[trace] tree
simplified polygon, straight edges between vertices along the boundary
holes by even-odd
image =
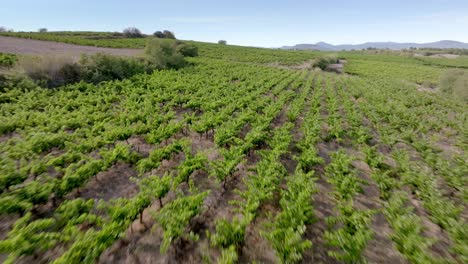
[[[5,32],[8,30],[4,27],[0,27],[0,32]]]
[[[143,36],[143,35],[139,29],[134,27],[129,27],[125,29],[124,28],[123,33],[124,37],[129,38],[142,38]]]
[[[165,36],[163,32],[161,31],[157,31],[153,33],[154,36],[158,38],[165,38]]]
[[[219,39],[218,44],[225,45],[227,44],[227,41],[225,40],[220,40]]]
[[[165,31],[157,31],[153,33],[153,37],[154,35],[157,39],[158,38],[175,39],[176,39],[176,38],[173,32],[172,32],[168,30],[163,30]]]
[[[176,39],[176,38],[173,32],[172,32],[168,30],[164,30],[163,32],[164,38],[171,39]]]
[[[38,31],[40,33],[44,33],[48,32],[48,29],[46,28],[39,28]]]

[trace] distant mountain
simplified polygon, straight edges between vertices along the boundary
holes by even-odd
[[[298,44],[294,46],[283,46],[282,49],[310,50],[334,51],[345,50],[351,50],[353,49],[358,50],[370,48],[387,49],[396,50],[407,49],[411,47],[420,48],[439,48],[444,49],[449,48],[468,49],[468,43],[461,42],[449,40],[443,40],[438,42],[426,43],[408,43],[386,42],[368,42],[361,44],[351,45],[353,44],[334,45],[324,42],[319,42],[315,44]]]
[[[316,44],[298,44],[294,46],[284,46],[280,48],[283,49],[287,49],[304,50],[330,50],[328,49],[327,49],[323,46],[318,45],[318,43]]]

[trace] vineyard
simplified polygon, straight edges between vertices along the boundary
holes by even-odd
[[[324,55],[320,52],[286,51],[192,42],[199,47],[201,56],[189,59],[190,66],[177,70],[158,70],[151,74],[139,74],[127,79],[90,84],[82,82],[54,89],[6,89],[0,96],[0,262],[13,263],[468,263],[468,257],[468,155],[468,120],[466,102],[435,92],[422,91],[419,87],[426,81],[436,85],[445,70],[467,66],[465,57],[451,61],[423,60],[393,55],[369,55],[357,52],[342,52],[337,55],[347,60],[344,74],[329,73],[306,67],[296,67]],[[110,47],[142,47],[141,39],[88,39],[77,33],[71,35],[4,33],[24,37]],[[15,56],[0,55],[3,65],[14,64]]]

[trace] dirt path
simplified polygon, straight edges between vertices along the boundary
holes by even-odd
[[[87,54],[106,53],[121,56],[135,56],[142,53],[142,49],[126,49],[106,48],[87,46],[83,46],[49,41],[33,40],[29,39],[0,36],[0,52],[4,53],[8,53],[32,55],[41,55],[50,54],[71,56],[74,57],[78,57],[82,54]]]

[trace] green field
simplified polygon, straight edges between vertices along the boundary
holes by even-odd
[[[189,66],[176,70],[157,70],[150,74],[139,74],[127,79],[92,84],[81,82],[54,89],[23,87],[0,88],[0,168],[0,260],[6,263],[164,263],[170,260],[180,263],[468,263],[467,203],[468,199],[468,130],[467,101],[437,90],[441,76],[447,71],[455,69],[466,71],[468,60],[464,57],[453,59],[419,58],[390,53],[344,52],[332,53],[255,48],[188,41],[199,48],[199,57],[188,58]],[[105,47],[143,48],[147,39],[113,38],[111,33],[60,32],[56,33],[1,33],[10,36]],[[310,62],[324,56],[334,56],[346,60],[343,74],[321,71],[310,66]],[[0,55],[0,66],[14,64],[16,56]]]

